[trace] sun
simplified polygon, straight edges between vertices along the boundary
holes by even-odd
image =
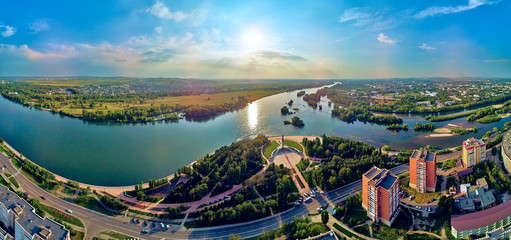
[[[266,41],[264,32],[258,29],[247,29],[242,33],[241,38],[241,42],[242,48],[246,51],[254,51],[260,49],[264,47]]]

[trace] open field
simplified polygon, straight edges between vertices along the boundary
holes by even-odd
[[[263,149],[263,153],[266,158],[268,159],[270,158],[272,153],[276,148],[280,146],[280,144],[279,143],[275,141],[271,141],[270,143],[266,145]]]
[[[290,140],[284,140],[284,145],[294,148],[302,152],[303,152],[303,147],[298,143],[294,141]]]
[[[57,112],[62,111],[67,114],[75,116],[82,116],[84,110],[89,111],[113,111],[126,109],[132,107],[151,107],[165,105],[169,105],[173,106],[177,105],[184,106],[211,106],[235,103],[239,97],[243,97],[250,102],[252,102],[261,98],[283,92],[281,91],[239,91],[235,92],[231,92],[182,96],[170,96],[153,99],[142,102],[123,102],[111,103],[107,102],[95,105],[93,108],[86,107],[84,108],[67,105],[56,109]]]

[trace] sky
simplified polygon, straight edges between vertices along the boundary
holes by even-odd
[[[311,79],[344,78],[433,77],[511,77],[511,0],[426,0],[408,1],[396,0],[374,1],[320,0],[224,1],[137,0],[101,1],[49,1],[0,0],[0,76],[39,76],[43,77],[80,76],[180,77],[187,78],[270,78]]]

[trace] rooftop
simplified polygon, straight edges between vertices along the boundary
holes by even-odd
[[[42,218],[35,213],[35,209],[23,199],[11,191],[6,187],[0,184],[0,202],[9,210],[11,210],[16,213],[18,217],[17,222],[32,236],[43,233],[42,234],[46,235],[52,239],[67,239],[68,231],[61,225],[47,218]]]
[[[392,175],[390,171],[386,169],[381,169],[375,166],[372,168],[364,174],[365,177],[369,179],[369,181],[370,181],[374,182],[375,186],[381,186],[386,189],[388,190],[398,179],[396,176]]]
[[[473,148],[475,147],[484,146],[485,144],[482,140],[473,138],[469,138],[463,142],[463,146],[467,149]]]
[[[380,186],[381,186],[386,189],[389,190],[392,185],[397,181],[397,177],[390,174],[389,173],[381,183]]]
[[[502,142],[501,149],[503,150],[502,152],[509,158],[511,158],[511,132],[507,132],[504,136]]]
[[[452,216],[451,223],[452,227],[458,231],[469,230],[477,228],[486,226],[494,223],[498,221],[511,215],[511,200],[489,209],[473,213],[463,215],[459,216]],[[475,218],[478,221],[474,221]]]
[[[434,161],[436,158],[436,154],[434,153],[432,153],[426,150],[416,150],[412,153],[411,158],[418,160],[429,161]]]

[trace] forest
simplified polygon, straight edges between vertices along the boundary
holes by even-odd
[[[301,143],[306,149],[307,155],[316,157],[323,158],[322,163],[318,167],[304,173],[304,177],[310,186],[318,186],[322,189],[329,190],[337,188],[361,178],[362,174],[374,166],[382,168],[390,168],[395,164],[388,162],[388,157],[382,154],[380,150],[362,142],[343,138],[321,135],[321,139],[317,138],[313,141],[304,138]]]
[[[263,168],[263,162],[261,152],[257,149],[269,141],[265,136],[259,134],[255,139],[249,140],[244,140],[234,143],[229,146],[224,146],[218,149],[211,155],[208,154],[197,161],[190,170],[188,181],[172,190],[164,200],[167,203],[180,203],[199,200],[211,192],[211,197],[230,189],[235,185],[240,184]]]
[[[290,169],[271,163],[262,175],[258,175],[253,179],[247,180],[244,187],[230,199],[218,205],[211,207],[207,207],[197,213],[198,217],[197,223],[201,226],[223,225],[224,224],[244,222],[265,217],[287,209],[291,206],[289,203],[296,200],[296,195],[290,194],[296,191],[293,181],[290,178]],[[264,201],[255,193],[257,192],[262,196],[269,196]]]

